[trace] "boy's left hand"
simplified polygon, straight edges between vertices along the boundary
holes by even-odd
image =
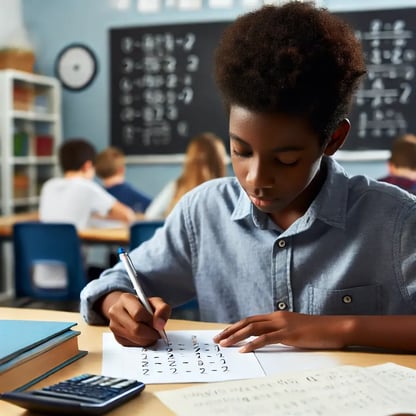
[[[234,345],[252,336],[257,336],[254,340],[246,343],[240,350],[240,352],[250,352],[266,345],[279,343],[300,348],[317,349],[337,349],[342,348],[348,345],[347,341],[349,330],[353,324],[353,317],[349,316],[329,316],[309,315],[292,312],[283,311],[279,311],[268,314],[251,316],[235,323],[224,330],[215,337],[214,341],[225,347]]]

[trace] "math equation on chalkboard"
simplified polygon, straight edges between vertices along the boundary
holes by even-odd
[[[361,42],[365,55],[367,67],[367,74],[356,94],[351,116],[352,130],[344,149],[348,150],[389,149],[394,138],[401,134],[408,132],[416,133],[416,127],[415,118],[413,114],[416,103],[414,87],[416,56],[416,28],[414,24],[416,17],[416,9],[387,10],[352,12],[340,13],[340,16],[349,22],[355,30],[356,35]]]
[[[212,131],[226,141],[228,136],[228,124],[226,114],[214,81],[214,52],[223,31],[230,22],[205,22],[191,24],[130,27],[110,29],[111,102],[110,106],[111,134],[111,144],[119,147],[128,155],[161,155],[184,154],[191,137],[203,131]],[[416,62],[416,8],[340,12],[336,13],[352,26],[363,47],[368,71],[355,96],[349,117],[352,128],[343,149],[352,151],[371,150],[389,150],[395,137],[407,132],[416,134],[416,118],[413,113],[416,106],[416,95],[414,89]]]
[[[211,131],[223,138],[226,133],[226,117],[213,78],[213,61],[214,51],[226,23],[208,23],[126,28],[110,30],[111,76],[111,118],[112,144],[122,148],[126,154],[147,155],[156,154],[173,154],[184,153],[190,137],[203,131]]]

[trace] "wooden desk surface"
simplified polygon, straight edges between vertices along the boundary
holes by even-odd
[[[128,227],[122,227],[118,228],[89,228],[78,232],[79,236],[85,243],[125,245],[129,243],[129,231]],[[14,222],[33,221],[38,219],[38,215],[37,212],[29,212],[31,213],[26,213],[4,216],[0,216],[0,238],[9,239],[12,237],[12,229]]]
[[[80,348],[89,352],[87,356],[73,363],[38,383],[35,387],[39,387],[57,382],[84,372],[101,373],[102,345],[102,333],[110,330],[106,327],[98,326],[90,326],[84,323],[79,313],[61,312],[47,310],[4,308],[0,308],[0,319],[54,320],[59,321],[71,321],[79,323],[74,329],[80,330],[79,343]],[[131,416],[135,415],[148,416],[162,416],[175,415],[167,407],[163,405],[153,393],[162,390],[175,389],[191,385],[189,384],[163,384],[161,385],[147,385],[141,395],[108,414],[109,415]],[[318,351],[310,353],[328,356],[338,361],[340,365],[356,365],[367,366],[390,362],[416,369],[416,360],[414,355],[361,352],[331,351]],[[224,325],[214,323],[174,320],[169,320],[167,330],[201,329],[222,329]],[[0,401],[0,415],[14,416],[19,415],[27,415],[24,410],[16,406]]]

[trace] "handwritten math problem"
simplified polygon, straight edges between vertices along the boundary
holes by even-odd
[[[170,343],[168,347],[161,339],[154,345],[148,348],[138,347],[123,347],[116,342],[112,334],[106,333],[103,338],[103,374],[138,379],[148,384],[159,383],[203,382],[238,379],[264,376],[264,373],[254,354],[242,354],[238,352],[238,348],[223,348],[213,342],[212,338],[219,331],[171,331],[168,335]]]

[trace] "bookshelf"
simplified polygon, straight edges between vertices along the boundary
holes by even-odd
[[[38,209],[40,189],[45,181],[59,173],[56,153],[62,140],[61,103],[61,88],[58,80],[52,77],[43,76],[15,70],[0,70],[0,77],[0,143],[0,160],[1,164],[0,173],[0,215],[6,215]]]

